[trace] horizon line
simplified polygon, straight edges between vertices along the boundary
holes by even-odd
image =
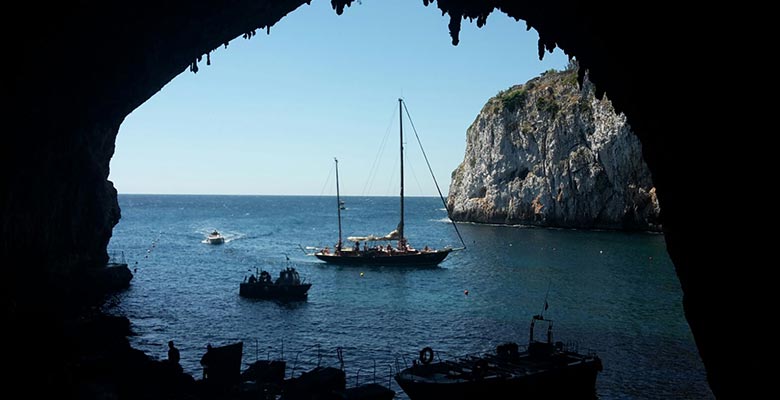
[[[117,192],[117,195],[145,195],[168,196],[257,196],[294,197],[294,196],[301,197],[336,197],[335,193],[331,195],[319,194],[235,194],[213,193],[136,193],[125,193]],[[400,197],[396,195],[343,195],[342,193],[341,197]],[[440,197],[436,195],[404,195],[405,198],[414,197]]]

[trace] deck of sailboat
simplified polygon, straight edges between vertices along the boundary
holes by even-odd
[[[365,265],[396,266],[400,265],[417,266],[429,266],[436,265],[443,261],[452,250],[452,247],[438,250],[401,252],[390,253],[376,250],[360,251],[349,250],[343,251],[338,254],[318,252],[314,254],[318,259],[329,263],[343,265]]]

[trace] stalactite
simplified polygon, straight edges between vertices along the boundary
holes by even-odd
[[[448,25],[450,33],[452,40],[452,45],[457,46],[459,42],[459,32],[461,28],[461,21],[462,15],[455,13],[450,13],[450,21]]]
[[[545,48],[542,38],[540,36],[538,40],[538,54],[540,62],[542,59],[543,61]]]
[[[352,2],[355,0],[331,0],[331,4],[334,10],[336,10],[337,15],[342,15],[344,10],[345,6],[350,7]]]
[[[207,52],[206,54],[207,58],[206,65],[209,66],[211,65],[210,56],[210,52]]]
[[[482,14],[484,15],[480,15],[477,19],[477,26],[480,28],[486,25],[487,17],[489,15]]]

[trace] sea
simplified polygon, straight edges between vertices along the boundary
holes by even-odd
[[[682,309],[682,292],[662,234],[578,230],[458,223],[455,230],[439,197],[406,197],[405,202],[405,231],[411,247],[464,248],[450,254],[438,267],[351,267],[326,264],[310,255],[315,248],[335,245],[338,235],[337,200],[332,196],[119,195],[121,219],[114,229],[108,253],[125,259],[134,275],[129,289],[110,298],[104,307],[107,312],[129,318],[132,328],[131,345],[156,359],[165,359],[169,339],[180,349],[182,368],[198,379],[203,375],[199,361],[208,344],[218,346],[243,341],[243,368],[260,359],[286,359],[288,378],[320,365],[345,369],[348,387],[376,381],[395,390],[399,399],[407,398],[392,377],[393,372],[410,365],[424,347],[432,347],[440,360],[489,351],[505,342],[528,343],[531,318],[540,313],[553,322],[553,340],[599,356],[604,364],[595,388],[599,399],[711,399],[704,368]],[[342,223],[344,236],[383,235],[395,229],[399,221],[399,199],[394,197],[343,197]],[[239,284],[251,274],[265,269],[275,277],[285,267],[294,267],[311,286],[307,301],[291,303],[246,299],[239,296]],[[227,238],[223,245],[208,244],[204,239],[215,229]],[[546,329],[537,331],[537,338],[546,338]]]

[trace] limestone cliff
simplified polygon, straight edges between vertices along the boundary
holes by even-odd
[[[597,100],[592,85],[586,78],[580,90],[575,69],[560,72],[549,71],[523,85],[514,86],[490,99],[467,131],[467,144],[464,162],[453,172],[448,201],[451,217],[458,221],[585,228],[659,230],[659,208],[650,172],[642,157],[641,144],[626,122],[625,116],[616,114],[608,99]]]

